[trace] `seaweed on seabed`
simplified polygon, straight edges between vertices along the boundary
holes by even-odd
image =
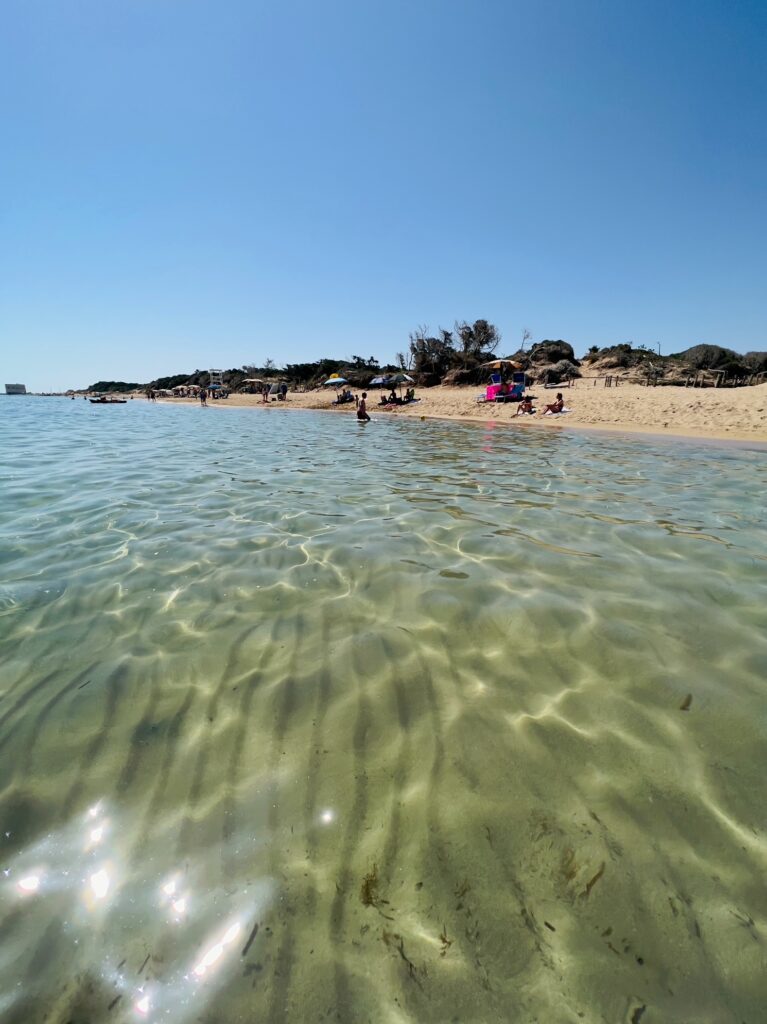
[[[372,868],[363,878],[360,891],[360,900],[364,906],[378,906],[379,899],[378,892],[378,885],[379,883],[377,865],[373,864]]]
[[[384,929],[382,932],[382,938],[387,947],[395,949],[408,968],[408,976],[422,989],[422,985],[418,975],[418,970],[413,962],[408,956],[405,951],[403,937],[398,933],[389,932]],[[426,973],[426,969],[424,965],[421,972]]]
[[[578,865],[575,858],[575,852],[569,847],[563,851],[561,862],[560,870],[563,877],[567,882],[572,881],[575,877],[579,869]]]
[[[389,901],[381,897],[378,890],[379,882],[377,865],[373,864],[372,868],[363,878],[360,890],[360,899],[363,905],[375,907],[382,916],[388,920],[393,920],[393,917],[385,912],[383,907],[388,905]]]
[[[582,895],[584,898],[588,898],[593,888],[605,873],[605,862],[602,862],[597,872],[587,883]]]

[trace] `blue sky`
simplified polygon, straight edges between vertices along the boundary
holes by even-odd
[[[85,385],[100,378],[138,380],[201,367],[359,355],[391,359],[414,327],[485,317],[500,326],[506,351],[515,349],[526,326],[535,340],[564,337],[580,352],[590,345],[632,341],[673,352],[703,341],[743,350],[767,348],[767,60],[767,4],[762,0],[522,0],[408,0],[274,0],[5,0],[0,37],[0,364],[1,378],[38,389]]]

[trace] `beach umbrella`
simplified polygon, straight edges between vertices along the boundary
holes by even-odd
[[[217,383],[212,383],[207,386],[207,389],[210,390],[218,389],[222,388],[222,385]]]
[[[339,376],[332,376],[323,383],[323,386],[331,386],[336,387],[347,383],[346,379]]]
[[[375,386],[381,387],[387,383],[387,379],[383,376],[377,376],[370,381],[368,386],[372,387]]]
[[[385,379],[385,386],[393,388],[398,387],[401,393],[403,383],[414,383],[414,379],[409,375],[403,372],[399,372]]]
[[[264,380],[260,378],[246,378],[240,383],[245,384],[263,384]]]
[[[501,370],[505,367],[510,367],[516,370],[522,369],[522,365],[518,362],[507,359],[495,359],[481,364],[482,367]]]

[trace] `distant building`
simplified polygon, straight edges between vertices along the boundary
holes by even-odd
[[[212,385],[217,384],[215,385],[223,386],[223,370],[210,369],[209,372],[210,379],[209,384]]]
[[[24,384],[5,384],[5,391],[6,395],[23,395],[27,394],[26,387]]]

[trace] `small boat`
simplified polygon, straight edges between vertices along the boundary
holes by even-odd
[[[89,400],[91,404],[126,404],[128,400],[103,396],[96,398],[90,398]]]

